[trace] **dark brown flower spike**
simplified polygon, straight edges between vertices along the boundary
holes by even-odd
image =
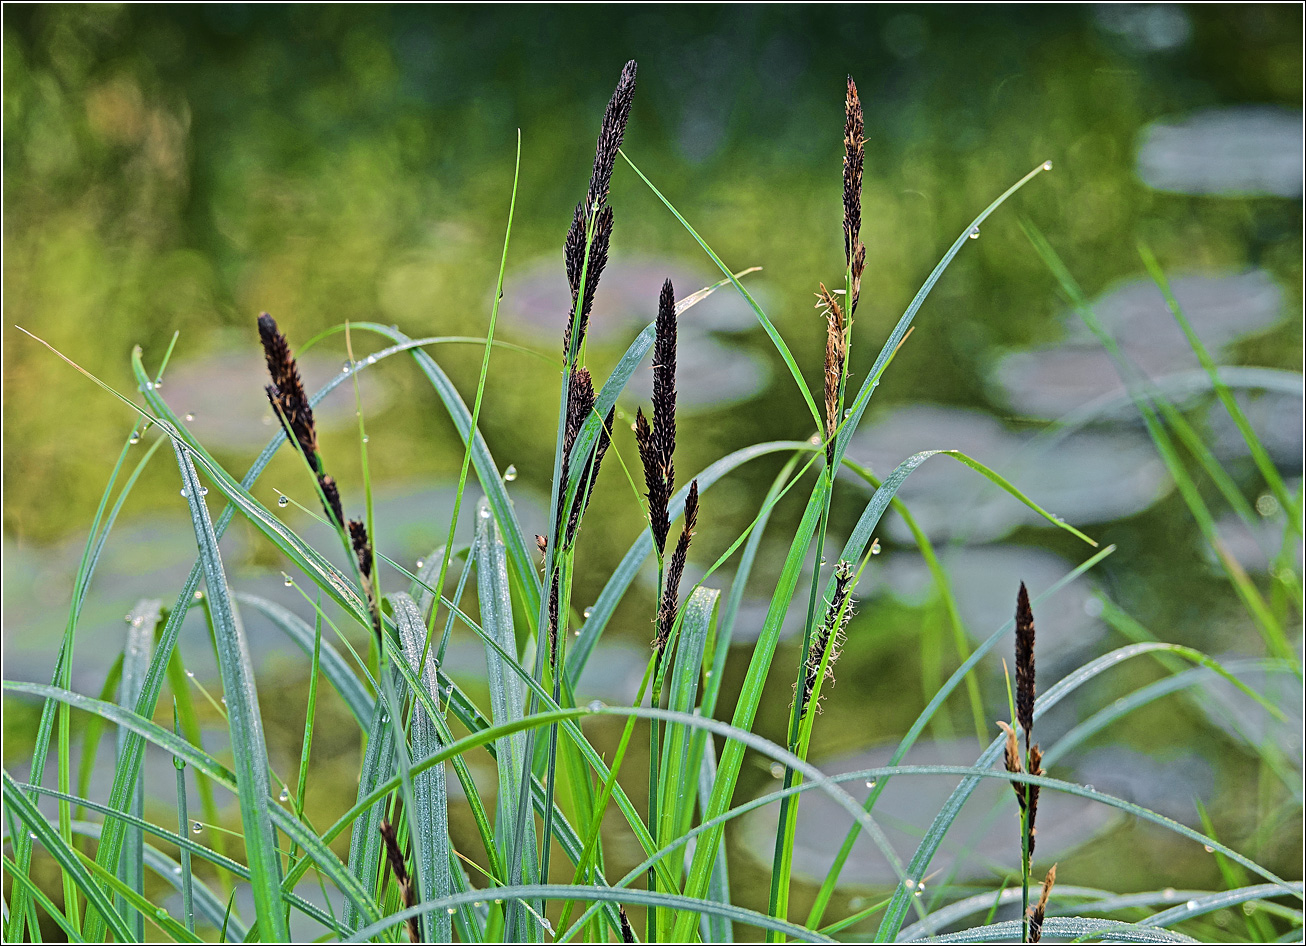
[[[653,437],[652,429],[641,409],[638,408],[634,428],[636,441],[644,471],[649,506],[650,524],[656,550],[660,557],[665,551],[665,545],[670,526],[668,509],[671,492],[661,474],[661,462]]]
[[[564,335],[564,353],[569,360],[574,349],[578,351],[583,341],[598,281],[606,262],[613,225],[612,210],[606,205],[611,179],[629,115],[635,86],[636,63],[632,60],[624,67],[616,89],[606,109],[597,142],[595,160],[586,198],[577,205],[565,243],[564,256],[572,298],[572,311]],[[580,302],[579,321],[575,318],[578,298]],[[587,241],[589,245],[588,266],[586,262]]]
[[[689,546],[696,527],[699,499],[697,479],[691,482],[685,502],[684,513],[684,523],[681,534],[667,568],[657,620],[657,631],[652,647],[661,654],[667,645],[679,605],[679,587],[682,579]]]
[[[827,318],[827,339],[824,380],[826,444],[827,462],[833,463],[834,442],[840,421],[839,401],[840,389],[846,364],[848,345],[847,325],[844,314],[835,296],[821,283],[817,307],[824,312]]]
[[[380,641],[384,634],[379,602],[377,598],[375,580],[373,550],[364,521],[350,519],[347,524],[349,536],[359,569],[362,587],[369,607],[374,632]]]
[[[674,291],[671,281],[666,280],[660,294],[653,359],[653,414],[651,426],[640,409],[637,413],[635,431],[648,491],[650,521],[656,547],[660,557],[664,554],[669,528],[668,505],[675,486],[674,452],[676,439],[676,388],[675,383],[677,331]]]
[[[674,489],[675,477],[673,456],[676,440],[676,392],[677,322],[673,285],[667,278],[660,292],[653,357],[653,439],[659,453],[668,491]]]
[[[284,335],[279,332],[276,321],[268,314],[263,312],[258,319],[258,328],[272,384],[266,388],[269,399],[291,438],[296,442],[316,474],[321,471],[315,425],[312,411],[302,383],[297,365]]]
[[[615,415],[615,406],[609,412],[601,428],[594,450],[586,464],[569,516],[566,535],[568,546],[574,542],[581,516],[589,504],[602,462],[611,442],[611,433]]]
[[[864,126],[863,113],[856,86],[850,75],[847,81],[844,170],[843,179],[844,235],[846,259],[852,271],[851,297],[848,307],[849,316],[855,313],[860,291],[860,283],[865,261],[865,247],[860,241],[862,180],[864,163]]]
[[[1057,866],[1055,863],[1049,870],[1043,882],[1039,899],[1035,906],[1030,908],[1029,936],[1028,943],[1038,943],[1041,939],[1042,928],[1045,918],[1045,913],[1051,891],[1055,883]]]
[[[265,388],[274,412],[286,430],[288,438],[296,444],[316,476],[324,501],[324,510],[338,528],[345,523],[339,494],[335,481],[323,472],[323,463],[319,452],[314,417],[304,389],[297,365],[284,335],[280,332],[274,319],[266,312],[258,318],[258,327],[267,365],[273,383]]]
[[[618,907],[621,935],[623,943],[636,943],[637,941],[623,906],[618,903]]]
[[[319,485],[326,500],[327,507],[337,526],[344,522],[341,500],[336,482],[331,476],[324,474],[319,474],[318,479]]]
[[[807,660],[803,692],[801,696],[800,713],[805,712],[814,692],[822,662],[826,663],[825,678],[830,684],[834,683],[833,666],[839,655],[844,635],[844,628],[851,613],[851,606],[846,608],[854,575],[853,565],[841,560],[835,567],[835,588],[823,622],[812,640]],[[824,658],[828,651],[829,659]],[[819,703],[816,708],[819,713]]]
[[[1018,594],[1016,612],[1016,711],[1017,721],[1023,730],[1026,749],[1030,746],[1035,698],[1035,662],[1034,655],[1035,633],[1034,620],[1026,588],[1022,581]]]
[[[402,893],[405,908],[410,908],[416,905],[416,892],[398,844],[394,829],[388,820],[383,819],[378,826],[383,839],[389,865]],[[416,943],[421,941],[417,916],[412,916],[407,921],[407,930],[410,941]]]

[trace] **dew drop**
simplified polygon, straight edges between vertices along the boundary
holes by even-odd
[[[1084,786],[1084,789],[1089,792],[1095,792],[1094,786],[1090,784]]]
[[[1190,911],[1197,909],[1197,902],[1194,900],[1188,900],[1185,904],[1185,908]]]
[[[541,924],[545,931],[551,934],[554,932],[553,928],[550,921],[546,918],[541,918]]]
[[[779,762],[773,762],[770,767],[770,772],[773,778],[780,779],[784,776],[784,766]]]
[[[29,832],[29,838],[32,840],[37,840],[37,835],[33,832]]]
[[[180,492],[180,496],[184,498],[189,498],[189,491],[183,488]]]
[[[1167,887],[1162,892],[1162,897],[1166,900],[1173,900],[1176,896],[1176,890],[1172,887]]]
[[[289,791],[287,787],[283,787],[279,795],[279,799],[281,802],[285,802],[289,800],[290,795]]]
[[[1265,518],[1273,517],[1280,510],[1280,505],[1276,497],[1269,493],[1264,493],[1258,497],[1255,503],[1255,508],[1258,514]]]
[[[494,903],[497,904],[501,904],[504,902],[502,898],[495,898]]]
[[[222,697],[220,701],[224,706],[227,705],[227,701],[226,696]]]
[[[1208,845],[1204,845],[1204,850],[1208,853],[1214,853],[1214,848]]]
[[[288,506],[289,502],[289,497],[283,495],[278,498],[277,502],[280,507],[284,507]]]
[[[871,555],[880,555],[882,550],[879,542],[877,537],[877,539],[873,540],[870,552]]]
[[[705,678],[710,678],[714,675],[712,670],[706,670],[704,676],[705,674]]]
[[[287,574],[283,574],[284,580],[284,584],[287,588],[293,586],[294,582],[293,578]]]
[[[447,914],[451,916],[456,912],[454,908],[447,908]]]
[[[202,832],[203,826],[201,822],[196,821],[192,823],[192,833],[198,834]]]
[[[424,568],[425,564],[424,560],[418,559],[415,564],[415,568],[419,570]]]
[[[168,913],[166,909],[161,907],[155,910],[155,917],[159,919],[164,919],[168,917]],[[179,867],[178,870],[179,873]]]
[[[506,469],[503,474],[504,481],[509,482],[515,481],[518,475],[515,465],[511,464]]]
[[[209,491],[207,487],[201,487],[199,490],[199,496],[206,496]]]
[[[366,360],[366,365],[374,365],[377,361],[375,354],[370,354]]]
[[[816,445],[821,443],[821,438],[819,434],[815,434],[809,439],[809,443]]]
[[[578,638],[581,636],[581,631],[582,630],[578,629],[573,632],[573,637]]]
[[[186,672],[187,677],[193,679],[195,675],[194,671],[188,670]]]
[[[917,897],[922,897],[924,890],[923,885],[918,889],[917,889],[914,895]]]
[[[180,865],[173,867],[173,873],[176,875],[180,875],[182,869]]]
[[[158,380],[153,383],[153,388],[157,390],[162,387],[162,380]]]
[[[488,506],[482,506],[479,510],[479,517],[484,520],[490,520],[492,513]]]
[[[184,420],[187,422],[192,422],[195,418],[193,413],[188,413],[184,415]]]
[[[473,904],[474,909],[480,909],[484,908],[485,904],[483,901],[475,901]]]
[[[980,231],[978,226],[974,226],[968,233],[968,237],[973,240],[978,239],[980,235]]]
[[[592,701],[588,704],[588,709],[592,712],[598,712],[605,708],[605,704],[601,701],[596,699]]]
[[[1042,165],[1042,169],[1045,171],[1049,171],[1053,169],[1053,162],[1050,160],[1046,160]]]
[[[908,878],[904,880],[904,887],[909,890],[915,888],[915,882],[912,878]]]
[[[138,444],[140,441],[140,436],[134,433],[129,439],[129,444],[134,445]]]
[[[196,590],[193,595],[193,600],[198,601],[203,601],[204,593],[200,590]]]
[[[370,442],[370,438],[367,434],[362,437],[362,443],[366,444]]]
[[[586,608],[583,612],[583,617],[588,620],[591,617],[593,610],[592,606]]]
[[[342,374],[347,374],[351,372],[352,366],[352,362],[346,361],[343,365],[341,371]]]
[[[872,789],[877,785],[876,780],[872,779],[865,782],[865,787]]]

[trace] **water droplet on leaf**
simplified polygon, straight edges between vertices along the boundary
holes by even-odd
[[[515,481],[518,475],[515,465],[510,464],[503,473],[503,477],[504,481],[509,482]]]
[[[974,226],[968,233],[968,237],[973,240],[978,239],[980,235],[980,230],[978,226]]]
[[[202,832],[203,826],[201,822],[196,821],[192,823],[192,833],[198,834]]]
[[[284,495],[279,497],[277,502],[279,507],[284,507],[288,506],[289,502],[289,498]]]

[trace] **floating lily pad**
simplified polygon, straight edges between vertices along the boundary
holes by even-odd
[[[201,442],[212,448],[255,449],[264,445],[277,430],[277,421],[264,390],[269,381],[266,365],[260,353],[254,347],[238,352],[220,351],[196,360],[174,362],[169,367],[162,392],[173,410],[187,419],[185,424]],[[333,430],[356,424],[354,386],[350,383],[340,385],[313,409],[318,430]],[[344,363],[310,351],[297,358],[305,388],[310,395],[342,370]],[[373,367],[360,372],[357,378],[365,410],[371,415],[381,411],[389,399]]]
[[[1003,545],[949,548],[939,555],[968,634],[973,640],[982,641],[1013,618],[1017,588],[1023,580],[1033,595],[1057,582],[1077,564],[1044,549]],[[1073,659],[1102,637],[1106,629],[1097,616],[1099,609],[1092,579],[1085,574],[1060,591],[1049,605],[1037,609],[1038,656],[1048,670],[1064,658]],[[920,605],[935,596],[933,578],[918,551],[906,549],[892,549],[879,556],[862,584],[863,594],[887,594],[907,605]]]
[[[912,454],[929,449],[957,449],[1001,474],[1039,506],[1077,526],[1113,521],[1144,510],[1168,493],[1173,483],[1147,437],[1132,431],[1079,431],[1060,439],[1038,441],[1033,434],[1009,432],[990,415],[974,410],[918,404],[899,409],[860,429],[851,442],[848,455],[883,477]],[[961,539],[978,542],[1001,538],[1021,525],[1040,526],[1051,523],[976,471],[945,455],[929,458],[909,476],[897,493],[930,539]],[[883,529],[898,542],[911,542],[911,534],[900,518],[890,512]]]
[[[1067,312],[1061,318],[1067,334],[1064,343],[1008,354],[997,361],[991,377],[1009,405],[1026,414],[1056,418],[1092,400],[1125,391],[1113,362],[1074,312]],[[1275,325],[1283,312],[1283,292],[1264,269],[1245,272],[1171,277],[1172,290],[1190,324],[1205,346],[1216,356],[1228,343]],[[1093,311],[1132,363],[1150,378],[1201,367],[1156,285],[1146,278],[1128,281],[1093,301]]]
[[[954,882],[991,876],[995,871],[1012,871],[1020,862],[1019,819],[1016,799],[1008,781],[984,778],[963,808],[930,864],[930,872]],[[891,779],[872,811],[901,862],[909,861],[926,829],[961,779],[957,776],[911,775]],[[795,876],[815,884],[823,880],[852,822],[851,815],[822,792],[807,791],[798,809],[793,866]],[[1039,802],[1037,861],[1050,863],[1098,834],[1116,819],[1115,810],[1093,801],[1045,789]],[[878,847],[863,833],[856,842],[840,878],[844,887],[888,886],[899,880]],[[973,740],[918,742],[901,762],[908,765],[973,765],[980,754]],[[744,846],[760,863],[770,864],[774,849],[778,803],[745,815],[739,836]],[[835,774],[888,765],[897,744],[888,744],[863,753],[815,763],[822,772]],[[871,790],[862,779],[841,784],[859,803],[865,800]],[[778,780],[767,791],[780,788]]]
[[[1182,193],[1233,196],[1273,196],[1293,199],[1302,195],[1303,158],[1302,151],[1303,120],[1301,110],[1260,106],[1239,106],[1201,110],[1188,115],[1156,121],[1142,132],[1137,159],[1138,176],[1153,189]]]
[[[1094,787],[1098,791],[1121,798],[1190,826],[1201,827],[1196,802],[1209,806],[1215,789],[1215,777],[1211,764],[1198,754],[1190,752],[1144,753],[1119,745],[1089,749],[1078,755],[1074,764],[1075,780]],[[1044,820],[1040,801],[1039,846],[1041,853]]]
[[[754,354],[733,345],[723,344],[708,336],[681,338],[678,348],[676,385],[678,409],[691,411],[697,408],[720,408],[752,399],[764,391],[770,379],[770,372],[766,362]],[[631,403],[647,404],[651,401],[653,384],[651,363],[647,360],[634,371],[623,393],[624,398]]]
[[[665,280],[671,278],[679,300],[722,279],[721,274],[679,261],[637,257],[610,261],[604,270],[596,295],[588,329],[591,341],[612,342],[626,340],[656,318],[660,290]],[[560,252],[507,275],[501,312],[508,321],[528,332],[560,341],[573,304]],[[722,287],[681,315],[680,332],[744,332],[757,324],[755,314],[733,286]],[[757,298],[757,287],[750,285],[750,292]]]

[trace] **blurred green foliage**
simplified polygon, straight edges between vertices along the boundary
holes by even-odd
[[[4,25],[5,534],[39,542],[85,527],[131,417],[12,326],[20,324],[123,391],[132,344],[156,364],[174,330],[181,333],[178,358],[239,344],[256,360],[254,315],[270,310],[296,341],[346,319],[392,321],[411,334],[483,334],[506,216],[516,132],[522,133],[523,171],[510,267],[561,253],[562,237],[589,170],[597,119],[623,61],[637,58],[641,74],[626,150],[733,266],[761,265],[773,316],[811,377],[817,377],[824,335],[811,311],[811,291],[841,274],[839,202],[843,75],[856,77],[868,117],[864,234],[870,257],[852,371],[865,371],[883,336],[939,255],[976,210],[1042,159],[1057,167],[1020,195],[942,281],[879,397],[976,403],[989,349],[1048,340],[1057,295],[1016,224],[1017,213],[1033,217],[1093,292],[1140,269],[1133,241],[1145,237],[1170,269],[1259,264],[1276,273],[1299,306],[1301,206],[1289,201],[1185,197],[1153,193],[1133,176],[1134,142],[1142,126],[1159,116],[1213,104],[1301,102],[1301,10],[1289,4],[1175,8],[1182,41],[1167,45],[1093,7],[602,7],[120,6],[64,4],[7,7]],[[553,423],[556,375],[540,362],[496,354],[483,420],[490,446],[530,482],[546,478]],[[461,458],[446,421],[401,371],[391,370],[393,435],[372,467],[383,476],[450,472]],[[783,379],[749,409],[692,418],[683,444],[685,470],[755,440],[808,434],[801,404]],[[699,258],[687,236],[628,169],[618,168],[612,202],[618,213],[613,253]],[[175,501],[175,476],[159,463],[133,501],[138,509]],[[442,349],[437,355],[468,392],[481,356],[474,348]],[[1297,329],[1265,346],[1261,363],[1297,363]],[[629,503],[629,490],[614,482],[607,501]],[[351,475],[342,439],[332,467]]]

